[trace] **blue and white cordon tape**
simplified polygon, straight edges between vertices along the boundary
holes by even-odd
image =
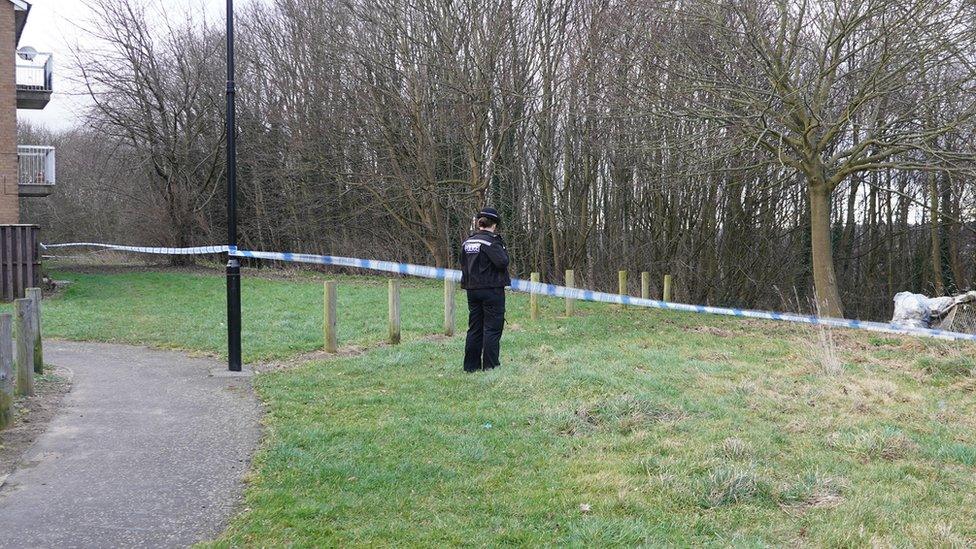
[[[511,290],[554,297],[625,305],[639,307],[777,321],[841,328],[857,329],[889,334],[914,336],[956,341],[976,341],[976,335],[942,330],[917,328],[877,322],[821,317],[810,315],[684,304],[648,299],[514,279],[511,285]],[[123,246],[95,243],[67,243],[41,246],[45,249],[76,247],[91,247],[141,253],[175,255],[193,255],[227,253],[231,256],[237,257],[347,267],[434,279],[460,281],[461,274],[458,270],[385,261],[295,253],[248,251],[226,246],[209,246],[189,248],[162,248]]]
[[[74,247],[90,247],[120,251],[164,255],[199,255],[226,253],[231,249],[227,245],[219,246],[210,246],[179,248],[151,247],[142,247],[95,243],[81,242],[79,243],[51,244],[39,244],[42,249],[52,249]]]

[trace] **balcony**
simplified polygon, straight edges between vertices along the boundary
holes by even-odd
[[[28,47],[18,50],[16,60],[16,75],[17,109],[32,109],[37,110],[44,109],[49,102],[53,91],[53,54],[38,52]]]
[[[18,146],[19,197],[42,197],[49,196],[53,191],[56,179],[56,163],[55,148],[48,146]]]

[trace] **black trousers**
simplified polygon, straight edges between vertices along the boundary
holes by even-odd
[[[467,334],[464,361],[464,370],[469,372],[484,369],[493,368],[499,366],[499,348],[504,325],[505,305],[505,288],[482,289],[468,290],[467,294],[469,313],[469,326]]]

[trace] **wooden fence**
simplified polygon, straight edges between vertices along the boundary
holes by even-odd
[[[41,275],[39,247],[39,227],[35,225],[19,225],[0,225],[0,295],[5,303],[25,297],[25,289],[32,287],[40,287]]]
[[[324,296],[323,333],[326,352],[334,353],[338,351],[337,321],[338,317],[338,290],[337,281],[332,280],[324,282]],[[399,279],[388,279],[388,343],[395,345],[401,343],[401,285]],[[444,336],[454,336],[456,321],[456,298],[457,284],[449,279],[444,279]],[[537,321],[540,317],[539,294],[533,291],[529,295],[530,311],[530,320]],[[650,299],[650,272],[641,272],[641,298]],[[618,271],[619,295],[628,295],[628,271]],[[664,278],[662,299],[671,302],[673,281],[669,273]],[[575,310],[575,300],[567,296],[565,317],[573,317]],[[573,270],[566,270],[565,285],[571,288],[575,287],[575,274]],[[531,282],[540,283],[540,273],[533,271],[530,275]]]

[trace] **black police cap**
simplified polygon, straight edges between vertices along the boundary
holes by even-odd
[[[496,222],[500,222],[500,217],[496,209],[488,207],[486,207],[479,212],[478,217],[485,217],[493,220]]]

